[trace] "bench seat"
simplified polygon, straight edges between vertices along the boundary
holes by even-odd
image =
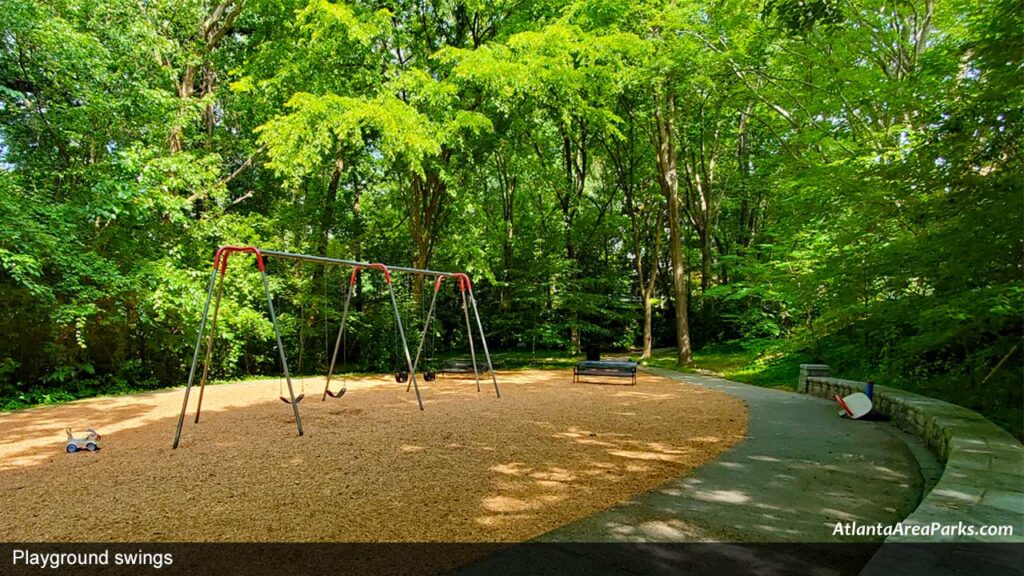
[[[621,377],[630,378],[632,385],[636,384],[637,362],[621,361],[581,361],[576,364],[573,371],[573,383],[580,382],[580,376]]]
[[[474,374],[473,364],[471,360],[463,360],[448,360],[443,363],[437,373],[444,374]],[[477,373],[482,374],[480,375],[489,373],[486,363],[477,362]]]

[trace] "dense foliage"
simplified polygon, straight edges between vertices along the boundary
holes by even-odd
[[[334,2],[326,0],[6,0],[0,16],[0,343],[0,400],[9,407],[134,388],[180,384],[191,354],[214,248],[231,243],[471,273],[493,349],[563,349],[678,346],[677,362],[691,362],[691,349],[731,341],[765,362],[787,357],[829,362],[839,373],[913,388],[977,408],[1020,435],[1024,346],[1022,139],[1024,23],[1016,0],[820,0],[716,1],[551,0]],[[347,271],[272,261],[268,269],[293,370],[321,372],[348,282]],[[259,275],[246,257],[235,256],[226,286],[213,373],[220,378],[278,371]],[[379,277],[367,274],[358,285],[350,359],[360,369],[387,369],[395,363],[394,325]],[[430,337],[429,355],[465,348],[459,304],[450,286],[440,296],[440,326]],[[399,299],[411,328],[419,327],[431,287],[414,278],[395,277]]]

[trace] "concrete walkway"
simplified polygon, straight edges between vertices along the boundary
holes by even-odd
[[[734,556],[722,565],[730,571],[738,566],[762,573],[773,564],[771,554],[787,556],[774,565],[783,573],[857,573],[883,538],[843,537],[832,535],[837,522],[896,524],[917,507],[926,486],[941,474],[941,466],[921,443],[884,422],[840,420],[835,402],[778,390],[766,389],[709,376],[648,368],[653,374],[726,392],[745,401],[749,409],[748,438],[714,461],[687,475],[605,511],[554,530],[537,539],[537,544],[499,554],[463,572],[470,574],[520,573],[517,567],[535,569],[539,562],[558,573],[599,573],[620,574],[673,573],[682,565],[666,557],[689,554],[684,564],[690,572],[716,574],[715,556]],[[697,547],[587,546],[577,543],[677,543],[681,542],[790,543],[794,545],[736,549],[727,545]],[[825,552],[835,557],[832,568],[808,557],[805,543],[859,542],[870,544]]]
[[[703,466],[693,473],[599,514],[562,527],[539,538],[547,542],[664,542],[699,541],[762,542],[819,542],[858,541],[853,537],[843,539],[832,535],[837,522],[855,521],[861,524],[896,524],[910,513],[920,501],[925,481],[917,458],[926,459],[926,467],[940,472],[941,468],[924,448],[911,452],[906,443],[912,438],[886,423],[839,419],[836,403],[807,396],[728,381],[721,378],[649,368],[653,374],[722,391],[745,400],[750,413],[747,438],[716,461]]]

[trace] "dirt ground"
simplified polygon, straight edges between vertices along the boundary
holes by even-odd
[[[615,378],[608,384],[572,383],[571,371],[498,372],[503,398],[496,398],[487,381],[479,393],[472,380],[443,378],[422,387],[426,410],[418,411],[414,395],[385,377],[349,379],[346,396],[321,402],[322,378],[305,379],[306,399],[299,404],[306,435],[297,437],[290,407],[278,400],[278,380],[254,381],[207,387],[201,424],[194,425],[195,393],[178,450],[170,449],[183,389],[97,399],[0,415],[0,493],[4,494],[0,526],[0,541],[133,541],[282,542],[345,541],[400,542],[511,542],[525,540],[623,501],[713,459],[745,436],[747,412],[742,401],[717,392],[643,374],[634,388]],[[80,431],[89,425],[103,433],[103,448],[95,453],[64,454],[64,426]]]

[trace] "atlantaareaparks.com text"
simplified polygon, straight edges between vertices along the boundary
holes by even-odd
[[[833,530],[832,536],[920,536],[924,537],[935,536],[1012,536],[1014,529],[1012,525],[998,526],[990,525],[976,526],[963,523],[949,524],[934,522],[927,524],[906,524],[902,523],[889,525],[879,523],[875,524],[861,524],[854,522],[837,522]]]

